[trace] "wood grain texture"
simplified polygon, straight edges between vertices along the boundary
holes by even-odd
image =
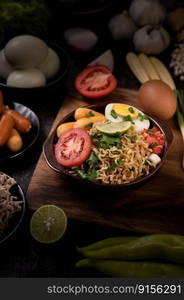
[[[173,233],[184,234],[184,172],[181,166],[181,162],[184,146],[176,120],[172,119],[169,123],[172,129],[174,136],[174,140],[164,165],[159,173],[148,182],[142,186],[130,191],[107,192],[103,190],[86,189],[85,187],[72,184],[65,180],[60,175],[49,168],[42,154],[37,165],[28,189],[27,196],[29,207],[34,210],[45,204],[55,204],[61,206],[65,211],[68,217],[90,222],[94,222],[105,225],[145,233]],[[96,102],[85,102],[83,98],[79,96],[68,95],[65,100],[58,114],[51,130],[51,133],[62,117],[79,106],[91,104]],[[108,96],[108,100],[112,102],[137,103],[136,92],[124,89],[117,89],[114,93]]]

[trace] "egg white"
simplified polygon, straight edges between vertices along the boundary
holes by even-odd
[[[145,120],[141,121],[140,118],[138,118],[134,120],[134,127],[137,132],[140,132],[144,130],[145,129],[149,129],[150,125],[150,121],[149,120]]]
[[[111,114],[112,110],[114,105],[121,104],[119,103],[110,103],[106,106],[105,111],[105,116],[107,119],[108,120],[115,123],[118,123],[123,121],[123,118],[118,116],[116,117],[118,118],[113,118],[113,116]]]

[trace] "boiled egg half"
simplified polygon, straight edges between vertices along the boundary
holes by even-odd
[[[150,122],[148,118],[144,115],[144,113],[132,106],[126,104],[116,103],[110,103],[106,106],[105,111],[105,115],[107,119],[108,120],[115,123],[126,121],[132,121],[132,126],[134,126],[135,130],[139,132],[150,127]]]
[[[112,122],[121,122],[123,121],[125,117],[130,116],[133,120],[137,118],[139,113],[139,111],[135,108],[131,106],[125,104],[117,103],[111,103],[107,105],[105,109],[105,114],[106,118]]]

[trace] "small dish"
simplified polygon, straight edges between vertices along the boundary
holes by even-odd
[[[79,182],[92,187],[96,186],[100,187],[111,188],[123,188],[134,187],[139,184],[145,183],[149,179],[156,173],[158,172],[163,165],[165,161],[169,148],[172,143],[173,139],[173,135],[171,130],[166,123],[162,121],[155,117],[149,115],[150,121],[160,129],[163,134],[165,138],[165,145],[164,150],[161,156],[162,160],[158,166],[152,171],[147,175],[143,177],[140,177],[136,180],[129,183],[121,184],[109,184],[96,182],[92,182],[88,180],[82,178],[70,173],[67,169],[58,164],[55,158],[53,149],[55,144],[57,141],[57,137],[56,132],[57,128],[61,123],[70,122],[74,120],[74,111],[63,118],[59,123],[45,142],[43,148],[44,155],[47,163],[53,170],[59,173],[68,179],[72,179]],[[86,107],[102,113],[104,112],[104,109],[107,103],[103,104],[87,106]],[[135,107],[141,108],[133,104],[131,104]]]
[[[59,46],[53,43],[49,42],[46,42],[48,46],[55,50],[59,57],[61,62],[61,66],[59,71],[58,72],[52,79],[48,80],[48,81],[46,85],[41,87],[27,88],[21,88],[8,86],[5,82],[0,81],[0,89],[3,93],[5,99],[12,99],[14,100],[19,98],[22,99],[30,99],[32,100],[35,96],[37,100],[39,95],[41,100],[41,96],[46,95],[51,92],[56,90],[56,88],[60,87],[60,90],[65,87],[65,82],[69,67],[69,57],[67,53]]]
[[[12,195],[17,197],[17,199],[13,201],[22,201],[21,207],[21,211],[14,213],[10,220],[9,221],[8,227],[4,229],[0,229],[0,244],[4,242],[6,240],[17,230],[23,219],[25,212],[25,197],[23,192],[21,188],[18,184],[13,185],[10,190]],[[5,175],[10,178],[11,178],[10,176],[2,172],[0,172],[0,175]]]
[[[23,142],[23,147],[20,151],[15,153],[10,151],[6,146],[4,146],[1,148],[0,149],[0,165],[8,160],[13,159],[21,155],[31,147],[36,141],[39,135],[40,127],[39,120],[35,113],[32,110],[25,106],[21,104],[14,102],[13,102],[11,106],[14,109],[23,115],[31,121],[32,127],[30,131],[22,136]]]

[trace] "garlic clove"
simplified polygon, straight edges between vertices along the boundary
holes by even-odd
[[[159,26],[154,27],[150,25],[147,25],[137,31],[134,35],[133,40],[136,51],[145,53],[146,54],[159,54],[162,52],[169,46],[170,42],[170,37],[168,33],[163,27]]]
[[[121,40],[131,38],[137,29],[137,28],[134,22],[130,16],[129,15],[127,11],[123,11],[123,13],[115,15],[110,21],[108,25],[108,26],[113,38],[116,40]]]

